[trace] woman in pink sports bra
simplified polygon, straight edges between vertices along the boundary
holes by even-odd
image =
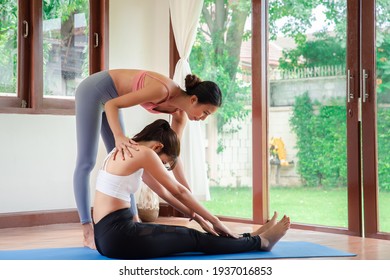
[[[172,115],[171,127],[176,132],[180,139],[187,120],[205,120],[207,116],[215,112],[222,103],[222,95],[220,89],[213,81],[202,81],[195,75],[188,75],[185,79],[185,90],[181,89],[172,79],[155,72],[132,69],[114,69],[96,73],[86,78],[77,88],[75,97],[76,103],[77,160],[73,180],[75,199],[83,230],[84,238],[84,245],[91,248],[96,248],[93,239],[93,228],[91,216],[89,177],[96,162],[100,132],[108,154],[115,147],[114,160],[118,154],[123,160],[126,154],[131,157],[137,148],[136,143],[126,136],[121,114],[119,109],[140,105],[151,113],[166,113]],[[181,184],[190,189],[189,185],[184,175],[182,164],[179,158],[176,169],[172,173]],[[134,195],[131,195],[130,200],[135,221],[139,221]]]

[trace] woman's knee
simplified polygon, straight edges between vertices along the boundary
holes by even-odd
[[[89,159],[85,158],[84,160],[79,160],[76,167],[76,170],[83,173],[90,173],[94,167],[96,163],[96,159]]]

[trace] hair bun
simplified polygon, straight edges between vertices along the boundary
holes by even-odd
[[[203,81],[197,76],[193,74],[188,74],[185,79],[185,86],[187,90],[195,87]]]
[[[169,121],[163,120],[161,122],[161,126],[164,131],[169,131],[170,129],[171,128],[169,123],[167,122]]]

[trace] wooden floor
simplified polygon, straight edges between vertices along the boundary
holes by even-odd
[[[82,233],[80,224],[71,223],[69,224],[60,224],[41,226],[12,228],[0,229],[0,250],[32,249],[36,248],[71,247],[77,247],[82,246]],[[289,241],[307,241],[331,247],[337,249],[357,254],[357,257],[328,258],[326,259],[369,260],[390,260],[390,241],[386,240],[366,238],[335,234],[294,229],[290,229],[282,240]],[[199,229],[195,222],[190,222],[186,219],[180,218],[159,218],[157,222],[165,224],[185,225]],[[225,222],[234,232],[250,232],[259,226],[253,225]]]

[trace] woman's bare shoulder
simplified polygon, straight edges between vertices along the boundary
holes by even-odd
[[[140,146],[139,152],[140,152],[138,157],[139,163],[144,169],[154,168],[161,163],[161,160],[156,152],[152,149],[148,147],[144,146]]]
[[[140,145],[138,147],[138,151],[134,151],[133,154],[133,158],[135,158],[141,160],[146,160],[149,158],[156,158],[154,157],[158,155],[152,150],[152,149],[146,146]]]
[[[122,160],[122,156],[118,151],[115,161],[112,155],[108,162],[105,170],[115,175],[125,176],[130,174],[141,168],[145,168],[152,164],[152,163],[156,161],[155,152],[151,149],[145,146],[139,145],[137,152],[136,150],[132,151],[132,156],[125,154],[124,160]]]

